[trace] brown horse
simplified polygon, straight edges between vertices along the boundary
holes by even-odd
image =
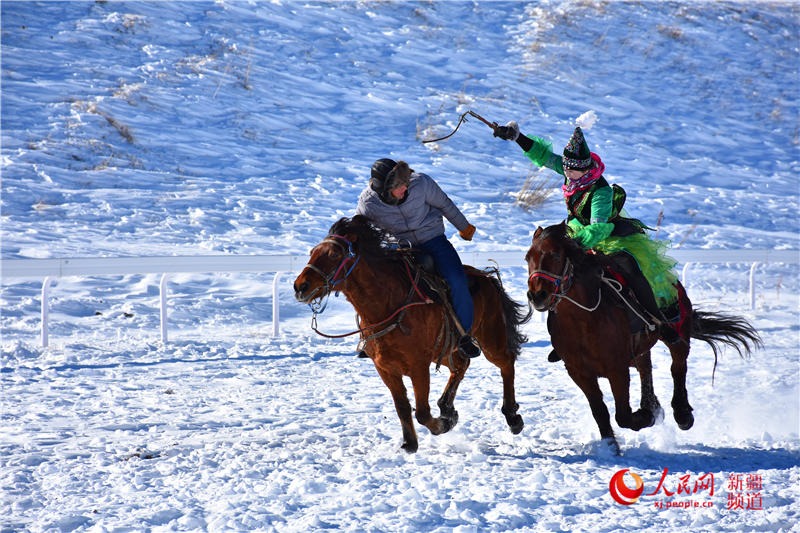
[[[609,267],[613,268],[613,258],[600,254],[587,254],[576,241],[568,237],[566,223],[544,228],[539,227],[535,232],[526,259],[529,273],[528,298],[534,308],[540,311],[549,311],[547,324],[553,346],[562,359],[570,376],[585,394],[602,438],[616,454],[619,450],[598,382],[599,377],[608,378],[615,402],[617,425],[637,431],[650,426],[664,415],[653,389],[651,355],[650,350],[659,339],[658,330],[649,331],[640,317],[644,315],[624,292],[622,284],[608,275]],[[690,338],[707,342],[713,350],[716,365],[719,342],[734,347],[743,356],[762,344],[760,337],[750,324],[741,318],[694,310],[682,286],[678,283],[680,318],[677,329],[681,340],[668,346],[672,359],[671,371],[674,385],[672,404],[674,418],[681,429],[688,430],[695,423],[686,388],[687,362]],[[629,390],[630,378],[629,367],[635,367],[640,374],[642,396],[639,409],[633,413],[630,405]]]
[[[459,416],[453,405],[457,389],[471,363],[456,352],[454,323],[445,305],[428,297],[412,267],[402,258],[405,254],[392,249],[388,244],[388,236],[369,223],[365,217],[358,215],[351,219],[342,218],[331,227],[328,236],[311,250],[309,262],[294,282],[295,297],[300,302],[318,306],[332,291],[342,292],[356,310],[360,325],[359,329],[366,354],[372,359],[380,376],[390,391],[402,426],[403,440],[402,448],[410,453],[418,451],[418,441],[412,418],[412,410],[403,381],[404,376],[410,377],[416,402],[415,418],[435,435],[447,432],[456,425]],[[519,326],[531,317],[521,311],[524,307],[510,299],[496,275],[465,266],[474,300],[475,316],[472,333],[478,341],[486,358],[500,369],[503,382],[503,413],[512,432],[518,434],[524,425],[515,397],[515,361],[526,338],[519,332]],[[440,417],[433,418],[429,404],[430,366],[434,362],[448,366],[451,376],[438,403]]]

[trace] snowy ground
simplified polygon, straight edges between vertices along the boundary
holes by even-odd
[[[339,216],[351,214],[373,159],[390,155],[434,176],[479,229],[473,243],[452,239],[460,252],[519,250],[519,263],[503,265],[503,280],[515,300],[524,301],[523,255],[535,226],[559,222],[565,215],[554,174],[533,169],[516,146],[492,138],[489,128],[472,119],[447,141],[426,145],[419,141],[448,133],[468,108],[499,122],[518,119],[524,132],[549,137],[558,149],[566,142],[576,117],[590,111],[598,119],[586,136],[606,162],[608,179],[626,187],[629,211],[651,224],[678,249],[800,249],[800,94],[792,80],[800,74],[800,9],[795,3],[451,2],[10,2],[2,2],[2,258],[305,253]],[[755,310],[748,303],[749,263],[696,264],[689,270],[688,294],[701,308],[736,313],[753,322],[765,344],[749,361],[725,351],[712,380],[713,356],[707,345],[693,345],[687,386],[697,423],[684,433],[671,420],[640,432],[617,429],[624,454],[612,457],[600,445],[588,405],[561,365],[546,363],[549,341],[539,316],[524,328],[530,338],[517,365],[517,395],[527,427],[515,437],[500,414],[501,381],[493,365],[476,360],[458,392],[459,424],[438,438],[419,427],[420,452],[408,456],[400,450],[400,429],[389,394],[369,361],[354,358],[354,340],[325,340],[311,333],[309,308],[293,302],[290,272],[280,277],[281,336],[271,337],[273,273],[173,275],[170,279],[170,343],[158,343],[158,274],[54,279],[49,349],[38,342],[41,279],[1,279],[0,531],[501,531],[796,531],[800,516],[800,273],[796,262],[759,265]],[[611,499],[609,481],[626,467],[643,478],[645,492],[637,503],[625,507]],[[554,193],[544,205],[525,212],[513,201],[528,176],[550,182]],[[322,330],[339,333],[353,328],[350,304],[339,297],[319,319]],[[656,391],[665,407],[672,393],[667,351],[659,346],[653,353]],[[444,387],[446,375],[434,374],[432,402]]]

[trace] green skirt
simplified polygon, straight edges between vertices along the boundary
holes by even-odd
[[[676,284],[679,280],[673,270],[678,262],[665,254],[670,243],[664,241],[656,241],[641,233],[631,235],[623,237],[612,236],[595,245],[595,249],[609,255],[624,251],[632,255],[652,288],[658,307],[664,308],[673,304],[677,301],[677,291]]]

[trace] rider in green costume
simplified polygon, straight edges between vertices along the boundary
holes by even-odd
[[[677,277],[673,271],[677,261],[665,255],[669,243],[650,239],[645,233],[649,228],[637,219],[629,218],[622,208],[626,194],[620,187],[610,185],[603,176],[605,167],[598,155],[590,151],[580,127],[576,128],[561,156],[553,152],[551,144],[540,137],[521,135],[516,121],[495,128],[495,136],[508,140],[515,140],[525,153],[537,166],[550,168],[565,178],[562,189],[569,214],[567,221],[570,235],[586,249],[593,249],[613,257],[621,268],[637,298],[660,328],[661,336],[670,344],[680,340],[668,317],[676,313],[677,291]]]

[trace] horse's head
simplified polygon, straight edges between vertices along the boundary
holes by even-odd
[[[351,275],[364,252],[369,253],[375,248],[379,248],[383,234],[371,225],[365,217],[357,215],[352,218],[343,218],[332,225],[327,236],[310,251],[309,261],[294,282],[295,297],[299,302],[311,304],[316,301],[318,305],[330,292],[341,290],[344,281]]]
[[[534,234],[531,245],[525,257],[528,267],[529,276],[528,281],[528,299],[536,310],[543,311],[550,309],[557,303],[559,295],[567,289],[572,272],[572,263],[570,259],[571,246],[575,246],[572,240],[568,237],[566,222],[545,228],[538,227]]]
[[[333,231],[338,223],[333,226],[328,234],[321,242],[311,249],[309,261],[294,282],[295,298],[300,302],[309,304],[320,301],[338,287],[351,273],[358,261],[355,245],[357,234],[341,234]]]

